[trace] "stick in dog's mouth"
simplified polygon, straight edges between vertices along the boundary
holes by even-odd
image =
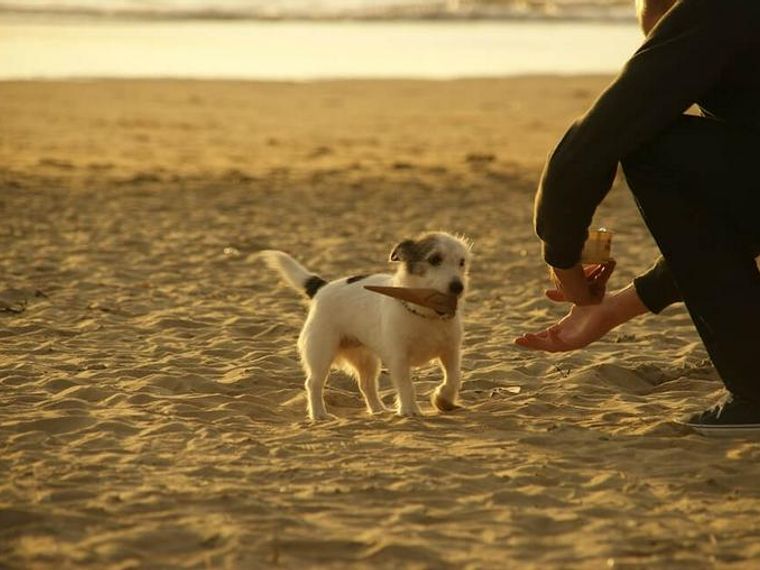
[[[458,301],[457,295],[445,294],[433,289],[378,286],[364,285],[365,289],[431,309],[442,315],[452,316],[456,313]]]

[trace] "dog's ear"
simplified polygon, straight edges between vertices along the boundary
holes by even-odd
[[[395,246],[390,254],[389,261],[392,262],[399,262],[404,261],[409,259],[415,245],[414,241],[410,239],[406,239],[399,243]]]

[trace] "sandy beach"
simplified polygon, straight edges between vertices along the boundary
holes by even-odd
[[[0,565],[1,569],[274,568],[384,569],[621,568],[661,569],[758,568],[760,556],[760,442],[749,440],[710,440],[686,431],[676,421],[713,403],[722,389],[683,307],[630,322],[582,352],[554,355],[525,351],[511,344],[515,335],[547,326],[566,311],[542,297],[547,277],[531,224],[533,194],[544,158],[568,124],[588,106],[610,78],[592,76],[446,81],[360,81],[297,83],[150,81],[0,82]],[[340,419],[316,424],[306,422],[303,383],[295,342],[305,314],[304,302],[254,257],[261,248],[285,249],[326,278],[387,270],[388,252],[397,241],[431,228],[464,233],[476,243],[465,322],[463,402],[467,409],[451,414],[435,413],[427,400],[440,375],[432,365],[415,374],[424,420],[368,416],[353,381],[336,371],[327,387],[327,408]],[[621,178],[598,213],[596,224],[615,229],[613,288],[623,287],[658,254]],[[390,406],[394,394],[383,372],[382,397]]]

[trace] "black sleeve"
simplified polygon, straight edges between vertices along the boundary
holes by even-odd
[[[672,304],[678,302],[682,301],[681,294],[667,265],[663,257],[659,257],[656,263],[645,273],[635,278],[633,282],[638,296],[650,312],[657,314]]]
[[[572,125],[554,150],[545,167],[536,197],[534,215],[535,231],[544,243],[544,258],[549,265],[566,269],[577,263],[595,210],[609,190],[619,161],[673,122],[692,104],[717,84],[725,67],[752,39],[756,7],[752,6],[755,0],[679,0],[654,29],[617,77],[586,114]]]

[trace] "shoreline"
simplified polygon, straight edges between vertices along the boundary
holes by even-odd
[[[617,72],[642,41],[636,25],[614,25],[577,22],[478,22],[465,25],[449,22],[341,22],[157,21],[153,22],[115,21],[11,22],[0,17],[5,57],[0,62],[0,78],[63,77],[192,77],[214,79],[236,78],[274,80],[333,78],[441,78],[518,76],[527,73],[589,74]]]
[[[152,9],[104,2],[99,6],[70,4],[66,6],[28,6],[0,4],[0,16],[38,17],[84,17],[96,21],[128,19],[146,22],[157,20],[176,21],[203,20],[207,21],[314,22],[435,22],[458,21],[466,22],[481,21],[539,21],[636,22],[635,12],[631,5],[623,1],[616,4],[577,5],[556,3],[549,9],[532,9],[525,4],[511,5],[491,2],[481,6],[472,2],[462,7],[456,0],[452,2],[425,4],[421,2],[406,4],[398,2],[362,6],[357,3],[345,5],[340,9],[327,9],[313,4],[311,10],[285,7],[278,11],[267,5],[261,6],[256,4],[216,7],[212,4],[181,7],[176,4],[159,4]]]
[[[369,24],[373,23],[418,24],[457,23],[467,24],[478,23],[545,23],[549,24],[576,23],[584,23],[604,25],[638,25],[635,15],[606,16],[602,15],[565,14],[556,16],[536,14],[514,14],[494,15],[486,13],[460,14],[440,14],[425,16],[338,16],[263,16],[231,15],[211,13],[181,13],[167,14],[146,12],[106,13],[85,10],[77,11],[48,11],[42,12],[31,9],[21,10],[0,10],[0,20],[17,20],[21,22],[42,21],[46,22],[63,20],[76,23],[111,23],[122,22],[147,24],[165,22],[213,22],[228,23],[232,22],[317,24],[324,23]]]

